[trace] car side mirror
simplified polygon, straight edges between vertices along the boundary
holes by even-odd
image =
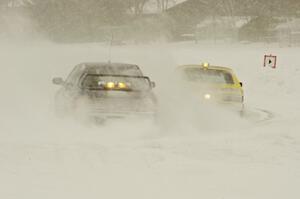
[[[240,81],[240,86],[243,87],[243,83],[241,82]]]
[[[152,81],[151,82],[151,88],[155,88],[156,87],[156,83]]]
[[[52,79],[52,83],[56,85],[63,85],[64,84],[64,80],[60,77],[56,77]]]

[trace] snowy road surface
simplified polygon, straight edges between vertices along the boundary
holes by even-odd
[[[123,46],[113,48],[112,61],[139,64],[145,73],[155,80],[157,85],[156,92],[160,101],[160,125],[156,126],[141,123],[135,124],[124,122],[112,123],[104,127],[83,125],[71,120],[59,120],[53,116],[52,100],[57,87],[51,84],[52,77],[59,76],[66,77],[74,65],[86,61],[106,61],[108,56],[108,48],[97,44],[83,44],[61,45],[45,43],[25,43],[21,44],[5,44],[0,47],[1,59],[0,150],[0,198],[7,199],[27,198],[32,199],[102,198],[109,199],[123,198],[138,199],[200,199],[296,199],[300,198],[300,86],[300,69],[299,48],[282,48],[266,45],[214,45],[185,43],[142,46]],[[178,64],[199,63],[207,61],[213,64],[231,66],[244,84],[247,107],[251,110],[262,109],[269,119],[261,122],[242,120],[234,114],[224,111],[216,113],[214,109],[198,106],[187,94],[182,96],[178,93],[176,84],[172,79],[172,73]],[[278,69],[263,68],[263,55],[272,53],[278,56]]]

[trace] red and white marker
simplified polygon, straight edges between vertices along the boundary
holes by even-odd
[[[264,58],[264,67],[265,67],[267,66],[275,69],[277,66],[277,56],[271,55],[265,55]]]

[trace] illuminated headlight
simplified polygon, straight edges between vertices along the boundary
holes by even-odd
[[[127,87],[128,86],[124,83],[120,82],[118,84],[118,88],[121,89],[126,89]]]
[[[206,94],[205,93],[204,98],[208,100],[211,99],[211,95],[210,94]]]
[[[105,87],[108,89],[112,89],[115,88],[115,83],[113,82],[110,82],[106,83]]]

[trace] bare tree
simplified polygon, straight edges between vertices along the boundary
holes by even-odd
[[[143,14],[144,8],[146,4],[149,0],[127,0],[127,5],[129,9],[135,16],[139,16],[139,15]]]
[[[163,12],[170,8],[170,6],[176,4],[176,0],[156,0],[157,7],[159,11]]]
[[[168,8],[169,0],[157,0],[157,4],[158,10],[163,11],[164,11]]]

